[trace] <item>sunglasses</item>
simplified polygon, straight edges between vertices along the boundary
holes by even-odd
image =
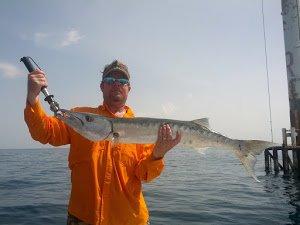
[[[122,78],[116,79],[118,78],[108,77],[104,77],[102,81],[106,83],[111,85],[115,83],[116,82],[120,83],[122,85],[129,85],[130,83],[128,79]]]

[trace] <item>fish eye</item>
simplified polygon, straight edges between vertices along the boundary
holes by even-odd
[[[87,122],[92,122],[93,120],[93,118],[91,116],[87,115],[86,114],[85,118]]]

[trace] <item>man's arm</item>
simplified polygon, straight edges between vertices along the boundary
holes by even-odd
[[[142,158],[139,162],[136,168],[136,175],[140,180],[148,182],[152,180],[160,175],[164,167],[164,163],[163,159],[164,155],[180,142],[181,138],[181,134],[177,132],[174,140],[172,137],[172,131],[169,125],[165,124],[160,127],[158,133],[158,137],[155,145],[142,145]]]
[[[153,144],[149,145],[137,145],[139,153],[140,152],[142,152],[141,157],[135,170],[135,175],[142,181],[149,182],[160,175],[164,167],[164,163],[163,158],[157,159],[156,160],[153,156],[153,152],[154,146]]]
[[[44,72],[37,70],[29,74],[28,77],[27,96],[26,103],[26,107],[24,111],[24,118],[33,139],[40,142],[44,144],[48,143],[52,145],[57,146],[71,143],[70,142],[70,136],[68,127],[61,121],[54,117],[47,116],[42,107],[39,101],[39,94],[43,86],[47,86],[47,81]]]

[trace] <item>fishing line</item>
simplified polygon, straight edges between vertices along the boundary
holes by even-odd
[[[271,140],[273,143],[273,129],[272,118],[271,101],[270,88],[269,75],[268,62],[268,58],[266,42],[265,22],[264,9],[264,0],[261,0],[261,6],[262,18],[263,32],[264,42],[265,60],[265,65],[267,81],[268,98],[269,112],[269,118],[270,126]]]

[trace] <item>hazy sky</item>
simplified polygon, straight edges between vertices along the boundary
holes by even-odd
[[[261,0],[203,0],[127,1],[65,0],[33,1],[2,0],[0,4],[0,101],[1,105],[0,118],[0,148],[21,148],[44,147],[31,139],[23,117],[23,110],[25,105],[27,78],[27,70],[19,61],[22,56],[32,56],[47,73],[50,93],[54,94],[61,107],[68,109],[77,106],[97,106],[102,103],[102,95],[99,89],[100,73],[105,65],[116,59],[124,61],[128,66],[131,73],[132,88],[128,102],[138,116],[169,118],[183,120],[191,120],[209,116],[211,127],[216,131],[233,138],[244,139],[261,139],[270,140],[269,116],[261,5]],[[280,0],[265,0],[264,2],[271,95],[272,112],[275,141],[281,142],[281,127],[289,128],[289,112],[287,82]],[[48,113],[51,114],[47,104],[43,103]]]

